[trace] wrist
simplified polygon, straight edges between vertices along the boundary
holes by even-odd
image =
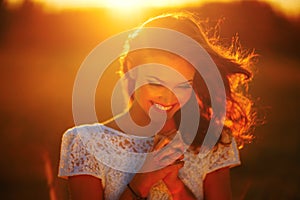
[[[138,194],[139,193],[135,191],[130,185],[130,183],[128,183],[127,186],[131,193],[133,198],[137,200],[146,200],[147,198],[148,197],[144,197]]]
[[[182,181],[178,178],[177,177],[175,181],[174,179],[171,183],[166,183],[165,181],[165,183],[167,186],[169,190],[172,195],[180,194],[182,190],[183,191],[185,187],[185,186]]]
[[[146,184],[140,183],[142,182],[137,181],[134,179],[128,184],[130,187],[138,196],[143,197],[147,197],[150,189],[150,187],[147,187]]]
[[[172,196],[173,200],[179,200],[184,199],[189,200],[187,199],[192,200],[196,199],[192,192],[187,188],[180,178],[176,178],[176,180],[172,183],[174,184],[170,184],[170,186],[167,185]]]

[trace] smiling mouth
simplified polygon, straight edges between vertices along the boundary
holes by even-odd
[[[154,106],[160,110],[165,111],[167,111],[173,108],[173,105],[168,106],[164,106],[160,104],[154,103],[153,104]]]

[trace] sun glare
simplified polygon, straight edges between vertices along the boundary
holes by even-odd
[[[32,1],[45,4],[47,6],[48,6],[61,9],[62,8],[83,8],[98,7],[117,8],[130,9],[146,7],[157,7],[176,6],[180,6],[190,4],[198,3],[202,1],[196,0],[32,0]],[[15,0],[7,0],[10,1],[17,1]],[[225,1],[229,1],[227,0],[222,0]]]
[[[102,3],[107,7],[114,8],[127,8],[138,7],[142,7],[146,6],[146,2],[148,1],[134,0],[130,0],[126,1],[122,0],[106,0]]]
[[[141,8],[150,7],[173,7],[191,5],[200,5],[204,3],[208,3],[212,1],[209,0],[30,0],[33,2],[41,3],[48,9],[52,10],[72,9],[72,8],[79,9],[86,8],[105,7],[111,9],[116,9],[121,10],[125,12],[128,11],[137,10]],[[277,10],[284,13],[289,16],[296,16],[300,15],[300,0],[257,0],[263,2],[267,2],[271,5]],[[26,0],[6,0],[9,4],[9,6],[17,6]],[[244,0],[214,0],[214,2],[231,2],[242,1]]]
[[[287,15],[292,17],[294,16],[298,16],[300,13],[300,1],[298,0],[263,0],[261,1],[268,2],[277,10],[283,12]]]

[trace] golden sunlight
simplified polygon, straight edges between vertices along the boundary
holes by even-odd
[[[212,1],[209,0],[31,0],[32,2],[36,2],[45,5],[47,9],[55,9],[57,10],[73,8],[81,8],[104,7],[112,9],[117,9],[126,11],[146,7],[172,7],[190,5],[200,5],[204,3],[208,3]],[[300,0],[259,0],[257,1],[265,2],[269,3],[275,9],[279,11],[284,13],[289,16],[296,16],[300,14]],[[19,5],[26,0],[6,0],[10,6]],[[244,0],[214,0],[214,2],[233,2],[242,1]]]
[[[275,9],[284,13],[289,16],[296,16],[300,14],[300,1],[298,0],[260,0],[263,2],[267,2],[271,4]]]
[[[40,2],[47,5],[48,6],[56,8],[62,8],[93,7],[99,7],[118,8],[122,8],[131,9],[145,7],[159,7],[176,6],[180,6],[188,4],[198,3],[201,1],[197,0],[184,0],[186,1],[180,0],[32,0],[35,2]],[[227,0],[222,0],[225,1],[229,1]]]

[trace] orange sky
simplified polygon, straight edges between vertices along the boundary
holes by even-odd
[[[100,7],[121,8],[124,10],[132,9],[150,6],[155,6],[160,7],[172,5],[173,6],[178,6],[190,4],[197,4],[209,2],[213,2],[210,0],[141,0],[84,0],[32,0],[32,1],[41,3],[46,4],[47,8],[54,9],[76,8],[91,7]],[[300,15],[300,0],[257,0],[264,2],[269,2],[273,7],[282,12],[290,16]],[[21,3],[25,0],[5,0],[11,5],[16,5]],[[219,2],[240,1],[244,1],[242,0],[214,0]]]

